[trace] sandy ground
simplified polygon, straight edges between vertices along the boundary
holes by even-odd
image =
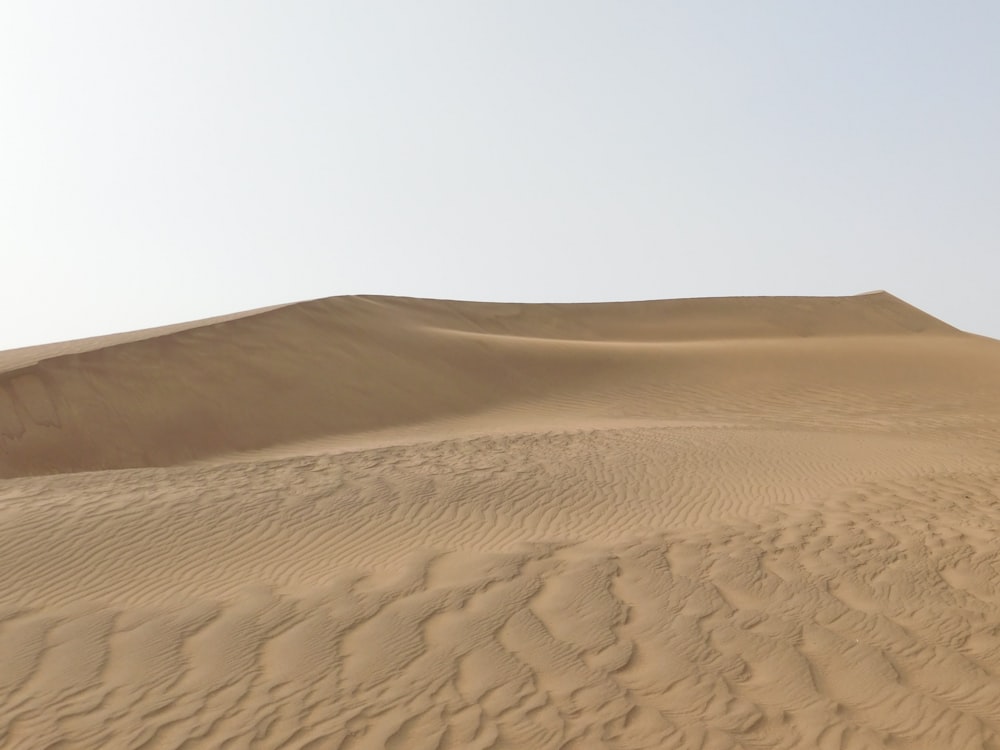
[[[15,748],[832,748],[1000,748],[1000,342],[959,332],[886,293],[843,298],[746,298],[583,305],[508,305],[371,297],[333,298],[163,329],[0,353],[0,746]]]

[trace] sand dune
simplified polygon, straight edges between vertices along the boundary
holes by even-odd
[[[514,305],[370,297],[333,298],[150,331],[0,353],[0,746],[15,748],[997,748],[1000,737],[1000,342],[958,331],[884,292],[845,298],[744,298],[571,305]]]

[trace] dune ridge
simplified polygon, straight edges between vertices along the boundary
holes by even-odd
[[[563,305],[500,304],[374,297],[331,298],[161,329],[0,354],[0,748],[243,748],[998,748],[1000,733],[1000,342],[963,333],[884,292],[840,298],[736,298]]]
[[[850,298],[747,298],[566,305],[471,303],[371,297],[331,298],[193,325],[151,330],[143,339],[128,335],[74,343],[72,350],[23,366],[0,369],[1,439],[0,476],[160,466],[317,438],[346,438],[353,434],[460,418],[472,423],[484,410],[542,402],[542,410],[577,413],[555,403],[566,398],[620,406],[629,396],[602,393],[604,383],[647,390],[669,373],[669,388],[678,391],[697,381],[737,390],[754,384],[737,382],[730,370],[737,365],[746,377],[795,388],[805,367],[824,368],[841,355],[837,348],[893,348],[896,354],[883,356],[891,382],[900,368],[935,366],[927,346],[902,337],[911,334],[951,336],[956,330],[884,293]],[[933,345],[972,356],[977,348],[965,339]],[[22,364],[26,356],[16,351],[0,356],[0,363]],[[798,337],[823,339],[819,347],[787,345]],[[652,415],[666,416],[662,397],[649,404]],[[850,338],[893,337],[890,342],[844,342]],[[822,372],[809,371],[810,387],[821,384]],[[784,360],[789,369],[778,369],[761,358]]]

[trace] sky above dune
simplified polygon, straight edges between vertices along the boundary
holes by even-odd
[[[1000,5],[992,2],[561,2],[540,0],[396,2],[107,1],[21,2],[0,6],[0,321],[0,349],[152,326],[302,299],[359,293],[509,301],[586,301],[740,295],[838,295],[885,289],[958,327],[1000,338],[1000,93]]]

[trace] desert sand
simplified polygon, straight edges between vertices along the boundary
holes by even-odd
[[[0,353],[0,746],[12,748],[494,748],[999,748],[1000,723],[1000,341],[963,333],[884,292],[843,298],[738,298],[565,305],[492,304],[379,297],[337,297],[165,328]]]

